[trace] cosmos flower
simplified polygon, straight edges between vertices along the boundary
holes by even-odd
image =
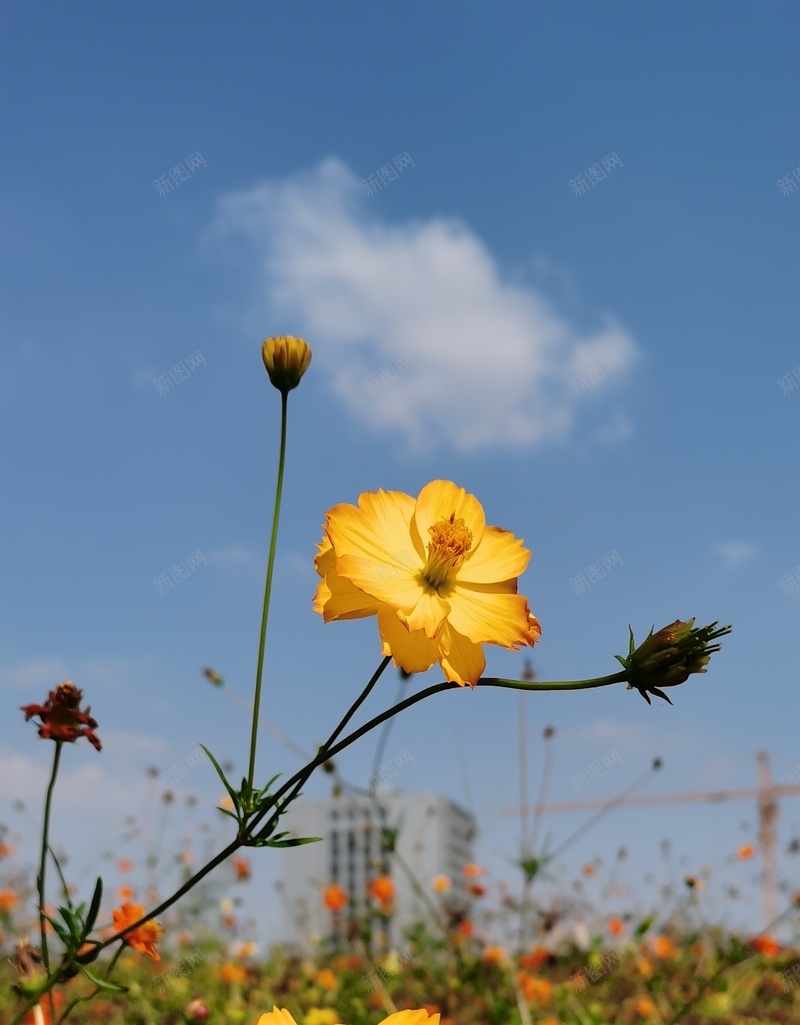
[[[83,693],[70,681],[66,681],[50,692],[44,705],[32,704],[21,707],[27,721],[38,715],[41,724],[38,731],[41,738],[64,742],[74,742],[80,737],[86,737],[98,752],[102,746],[94,731],[99,725],[90,715],[90,707],[83,711],[79,708]]]
[[[390,877],[385,876],[379,876],[371,880],[368,886],[368,891],[373,900],[382,905],[387,905],[392,901],[395,891],[394,885]]]
[[[315,565],[322,580],[316,592],[314,608],[328,621],[377,615],[383,654],[392,656],[396,665],[408,672],[424,672],[437,661],[448,681],[475,686],[486,666],[482,644],[494,644],[514,650],[536,643],[542,631],[524,596],[517,594],[517,578],[527,566],[531,554],[512,533],[486,524],[484,510],[476,498],[448,480],[435,480],[424,487],[416,499],[401,492],[365,492],[359,498],[358,507],[341,503],[328,511]]]
[[[297,387],[311,361],[311,350],[307,343],[302,339],[291,336],[280,336],[265,339],[262,346],[262,358],[273,385],[284,394]]]
[[[164,931],[155,921],[151,920],[130,931],[122,938],[124,943],[128,945],[138,952],[149,956],[156,961],[160,961],[160,957],[156,949],[156,942]],[[126,902],[122,904],[120,908],[112,910],[112,914],[115,930],[119,932],[143,917],[145,913],[143,906]]]
[[[338,884],[334,884],[327,887],[323,890],[322,900],[325,907],[330,911],[337,912],[342,910],[348,906],[348,896],[345,890]]]
[[[381,1022],[380,1025],[440,1025],[440,1013],[429,1015],[425,1009],[418,1010],[403,1010],[392,1014]],[[288,1010],[278,1008],[274,1006],[272,1011],[261,1015],[256,1025],[298,1025]]]

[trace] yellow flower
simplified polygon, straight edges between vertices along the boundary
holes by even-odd
[[[440,1025],[440,1013],[429,1015],[425,1009],[418,1010],[405,1010],[394,1013],[384,1020],[380,1025]],[[272,1011],[261,1015],[256,1025],[298,1025],[287,1009],[280,1010],[275,1005]]]
[[[541,633],[537,619],[530,612],[526,598],[517,593],[517,578],[527,566],[531,554],[512,533],[486,524],[484,510],[476,498],[450,481],[436,480],[425,486],[416,499],[401,492],[367,492],[360,495],[358,507],[341,503],[328,511],[315,565],[322,580],[316,592],[314,608],[328,621],[377,615],[383,654],[393,656],[395,664],[408,672],[423,672],[438,662],[447,680],[474,687],[486,667],[482,645],[489,643],[517,650],[524,645],[534,645]]]
[[[311,349],[304,340],[291,336],[281,336],[264,339],[262,349],[263,362],[273,385],[284,394],[297,387],[311,360]]]
[[[304,1020],[304,1025],[337,1025],[338,1017],[336,1011],[331,1008],[320,1008],[312,1007],[306,1013]]]
[[[262,1014],[258,1020],[257,1025],[298,1025],[293,1017],[286,1009],[280,1010],[275,1005],[272,1011]]]

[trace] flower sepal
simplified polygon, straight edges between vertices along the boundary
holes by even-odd
[[[647,637],[638,647],[635,643],[632,629],[629,625],[629,651],[627,657],[615,656],[626,671],[629,689],[637,689],[647,702],[651,704],[649,693],[672,703],[660,688],[681,685],[694,673],[705,673],[711,654],[721,649],[721,645],[709,643],[731,632],[732,626],[717,628],[717,621],[705,627],[695,628],[693,618],[687,621],[678,620],[654,633],[653,627]]]

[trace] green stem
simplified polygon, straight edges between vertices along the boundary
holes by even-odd
[[[334,731],[328,741],[319,750],[318,754],[308,765],[293,776],[277,795],[273,795],[260,813],[248,825],[248,835],[252,837],[252,826],[263,818],[293,786],[297,789],[303,786],[307,779],[318,766],[328,759],[327,751],[366,698],[389,663],[391,657],[385,657],[366,686]],[[108,946],[134,929],[164,912],[199,882],[217,866],[246,844],[245,837],[237,838],[188,880],[172,895],[140,919],[98,945],[98,949]]]
[[[39,913],[42,960],[46,971],[49,975],[49,956],[46,933],[45,902],[45,880],[47,856],[49,844],[49,833],[52,799],[55,784],[58,772],[63,741],[56,739],[52,770],[46,794],[39,873],[37,877],[37,888],[39,903]]]
[[[434,694],[460,688],[456,683],[444,682],[427,688],[413,695],[372,719],[336,744],[336,739],[368,695],[389,662],[391,657],[385,657],[364,690],[314,758],[305,767],[294,774],[264,805],[248,824],[248,837],[253,837],[253,827],[265,818],[293,790],[299,790],[317,768],[382,723],[405,709]],[[237,838],[163,902],[136,922],[98,945],[101,949],[116,941],[129,932],[164,912],[218,865],[246,844],[243,839]],[[612,675],[581,681],[563,681],[545,682],[510,680],[498,678],[481,678],[477,685],[526,690],[570,690],[604,686],[627,681],[625,670]]]
[[[258,822],[274,807],[282,800],[284,794],[291,791],[283,802],[284,806],[292,802],[317,767],[329,759],[332,746],[347,724],[367,697],[391,661],[391,657],[386,655],[365,687],[328,739],[319,749],[314,759],[292,777],[276,794],[270,802],[248,825],[251,836],[253,826]],[[271,821],[262,833],[266,833],[272,825]]]
[[[409,707],[435,694],[454,689],[462,689],[459,684],[452,682],[442,682],[415,693],[360,727],[334,746],[330,746],[365,695],[361,696],[327,743],[308,765],[296,773],[273,795],[269,804],[262,808],[249,824],[251,828],[265,817],[274,806],[300,781],[302,786],[317,767],[337,754],[379,725]],[[522,690],[574,690],[600,687],[627,681],[627,671],[623,670],[612,675],[578,681],[527,681],[498,678],[480,678],[475,686],[492,686]],[[368,691],[376,677],[368,686]],[[382,666],[389,662],[387,658]]]
[[[267,624],[276,549],[285,462],[287,423],[288,392],[281,392],[281,430],[279,460],[271,539],[268,560],[262,616],[256,677],[251,734],[248,776],[248,792],[252,795],[254,781],[258,725]]]

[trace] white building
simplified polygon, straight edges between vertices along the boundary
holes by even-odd
[[[477,831],[473,816],[440,794],[404,794],[397,790],[377,790],[373,795],[345,795],[324,800],[299,801],[292,805],[281,819],[279,830],[288,830],[292,837],[320,836],[324,840],[283,851],[283,890],[290,935],[294,941],[303,942],[312,934],[327,938],[346,934],[349,923],[372,905],[366,893],[372,879],[387,874],[395,886],[394,912],[389,929],[389,939],[396,944],[402,940],[405,928],[423,919],[429,922],[443,901],[468,909],[470,902],[462,867],[473,860],[472,843]],[[322,904],[323,889],[338,883],[352,899],[349,907],[335,915]],[[397,831],[395,854],[387,852],[381,845],[382,830]],[[447,876],[453,885],[445,895],[432,891],[432,880],[439,875]]]

